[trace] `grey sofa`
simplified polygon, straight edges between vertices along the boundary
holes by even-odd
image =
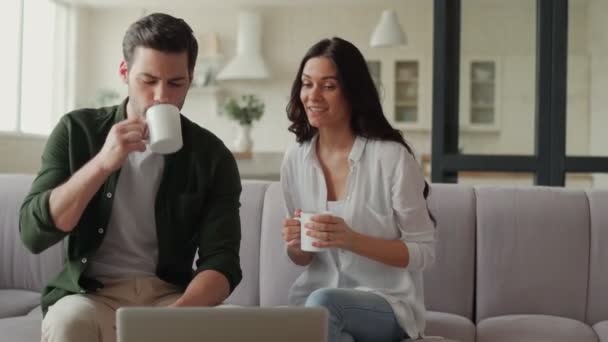
[[[608,248],[601,248],[608,245],[608,191],[585,191],[537,187],[479,187],[433,184],[429,204],[438,222],[438,241],[435,265],[425,271],[425,296],[428,309],[428,335],[440,335],[464,342],[479,341],[589,342],[594,341],[608,342]],[[32,255],[22,246],[18,232],[18,209],[33,179],[31,175],[0,175],[0,341],[39,341],[41,314],[38,306],[40,289],[59,269],[62,263],[61,244],[38,255]],[[283,217],[281,194],[278,183],[262,182],[244,182],[241,215],[243,236],[241,255],[244,280],[226,302],[246,306],[286,305],[288,288],[302,270],[289,262],[284,253],[280,230]]]

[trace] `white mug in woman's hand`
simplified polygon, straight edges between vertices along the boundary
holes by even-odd
[[[179,109],[175,106],[171,104],[158,104],[149,107],[146,113],[146,118],[149,134],[149,147],[152,152],[163,154],[173,153],[181,149],[183,144],[182,137],[180,116]]]
[[[317,215],[317,213],[309,213],[301,212],[299,219],[301,224],[300,237],[300,245],[301,250],[311,252],[318,252],[326,250],[323,248],[313,246],[312,243],[315,241],[321,241],[314,237],[308,235],[307,232],[311,230],[304,226],[311,221],[312,216]]]

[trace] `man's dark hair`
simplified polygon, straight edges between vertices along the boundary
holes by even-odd
[[[191,78],[192,77],[198,53],[198,44],[189,25],[182,19],[176,18],[167,14],[159,13],[153,13],[142,18],[131,25],[126,32],[124,37],[122,46],[123,50],[123,55],[128,67],[130,67],[133,61],[133,55],[136,47],[140,46],[170,53],[180,53],[186,51],[188,56],[188,67]]]

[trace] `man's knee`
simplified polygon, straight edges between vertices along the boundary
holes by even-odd
[[[100,335],[98,322],[97,321],[99,316],[94,302],[78,295],[66,296],[50,307],[42,322],[42,331],[43,341],[49,341],[63,340],[70,341],[82,338],[97,340]]]
[[[340,342],[355,342],[355,340],[352,335],[348,334],[349,333],[342,332],[340,336]]]

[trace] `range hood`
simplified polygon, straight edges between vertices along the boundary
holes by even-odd
[[[265,79],[269,77],[268,69],[261,53],[262,39],[262,24],[260,14],[255,12],[240,12],[238,16],[238,26],[236,56],[221,70],[217,76],[217,80],[244,80]]]

